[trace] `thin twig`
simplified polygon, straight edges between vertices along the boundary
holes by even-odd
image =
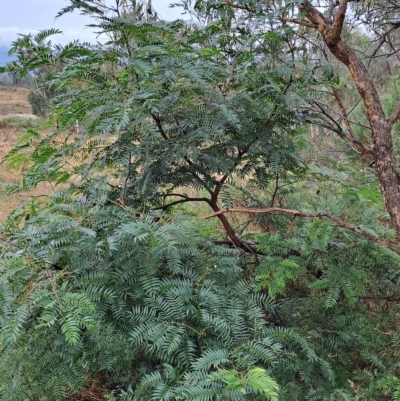
[[[276,174],[275,188],[272,198],[271,202],[270,207],[273,207],[274,205],[275,200],[279,189],[279,173]]]
[[[205,202],[209,204],[210,202],[211,201],[207,198],[185,198],[175,201],[171,202],[171,203],[156,207],[155,207],[150,210],[165,210],[175,205],[176,205],[188,202]]]
[[[397,105],[394,111],[388,120],[388,122],[392,127],[395,122],[396,122],[400,115],[400,100],[399,100]]]

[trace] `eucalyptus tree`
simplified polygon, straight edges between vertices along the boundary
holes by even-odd
[[[371,32],[371,41],[375,41],[376,45],[367,57],[371,58],[385,56],[394,58],[393,66],[396,71],[397,59],[398,24],[400,8],[396,2],[354,2],[346,0],[338,1],[314,2],[310,1],[281,3],[256,0],[250,1],[224,2],[206,0],[194,2],[186,1],[180,3],[189,9],[193,2],[194,7],[208,13],[224,8],[232,17],[239,13],[243,19],[250,19],[257,15],[275,19],[276,24],[288,25],[301,37],[310,38],[310,31],[316,31],[330,53],[348,68],[365,108],[372,140],[372,147],[358,139],[349,128],[349,117],[347,111],[342,107],[343,119],[347,125],[345,131],[339,126],[334,127],[334,131],[356,148],[363,156],[371,154],[387,211],[390,216],[390,224],[400,236],[400,203],[399,178],[396,170],[391,132],[400,114],[399,102],[389,111],[385,113],[376,85],[365,63],[359,53],[349,45],[350,40],[346,33],[346,27],[357,25],[361,25],[365,31]]]

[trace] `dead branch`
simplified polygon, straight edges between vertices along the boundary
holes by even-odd
[[[171,202],[167,204],[155,207],[150,210],[165,210],[173,206],[184,203],[191,202],[205,202],[209,204],[210,202],[211,201],[207,198],[192,198],[189,197],[182,199]]]
[[[400,115],[400,99],[394,111],[390,117],[389,116],[388,122],[392,127],[395,122],[396,122]]]
[[[322,122],[319,122],[316,124],[331,131],[336,133],[339,137],[345,140],[351,144],[354,150],[360,153],[363,157],[367,155],[368,156],[370,156],[373,160],[373,154],[372,150],[365,147],[362,143],[348,135],[342,130],[331,126]]]
[[[383,240],[377,236],[359,227],[352,225],[346,221],[326,211],[312,213],[304,212],[297,210],[286,209],[273,207],[274,208],[258,209],[234,208],[226,208],[212,214],[204,217],[204,219],[212,218],[227,213],[263,214],[269,214],[273,213],[278,214],[282,214],[308,218],[320,218],[325,217],[338,225],[338,226],[359,234],[375,242],[400,255],[400,244],[397,242],[391,242]]]
[[[303,21],[295,19],[289,18],[281,18],[280,21],[283,22],[287,22],[294,23],[298,25],[316,29],[318,27],[317,25],[310,22]]]

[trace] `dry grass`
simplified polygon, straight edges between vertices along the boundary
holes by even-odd
[[[31,109],[27,97],[30,91],[28,88],[24,88],[2,85],[0,85],[0,161],[4,158],[13,147],[13,145],[18,138],[20,132],[23,128],[31,123],[31,119],[37,118],[31,114]],[[7,169],[5,165],[0,165],[0,222],[4,220],[13,209],[23,200],[27,200],[35,196],[39,196],[48,194],[52,192],[50,184],[43,183],[31,192],[14,195],[6,195],[2,189],[6,184],[19,184],[21,179],[24,168],[18,171]]]
[[[18,87],[6,85],[0,85],[0,117],[13,115],[16,116],[27,115],[32,116],[31,112],[31,108],[27,100],[28,96],[32,89],[22,87]]]
[[[82,392],[78,394],[68,397],[66,401],[105,401],[106,399],[105,395],[107,391],[105,390],[104,383],[104,377],[100,376],[94,379],[88,381],[88,385],[86,389]]]

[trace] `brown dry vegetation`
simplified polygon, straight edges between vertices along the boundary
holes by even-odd
[[[37,118],[31,114],[31,108],[27,100],[30,89],[26,88],[4,85],[0,85],[0,161],[4,158],[12,148],[14,143],[18,139],[19,133],[23,127],[18,126],[18,120]],[[19,171],[7,169],[6,165],[0,165],[0,222],[4,220],[11,211],[23,200],[29,199],[33,196],[38,196],[50,193],[53,190],[49,184],[42,184],[32,192],[15,195],[6,195],[4,192],[4,186],[10,183],[17,184],[20,182],[23,168]],[[12,116],[14,124],[9,123]]]
[[[0,85],[0,118],[12,116],[32,116],[31,112],[31,108],[27,100],[27,98],[31,90],[29,88],[12,86],[8,85]]]

